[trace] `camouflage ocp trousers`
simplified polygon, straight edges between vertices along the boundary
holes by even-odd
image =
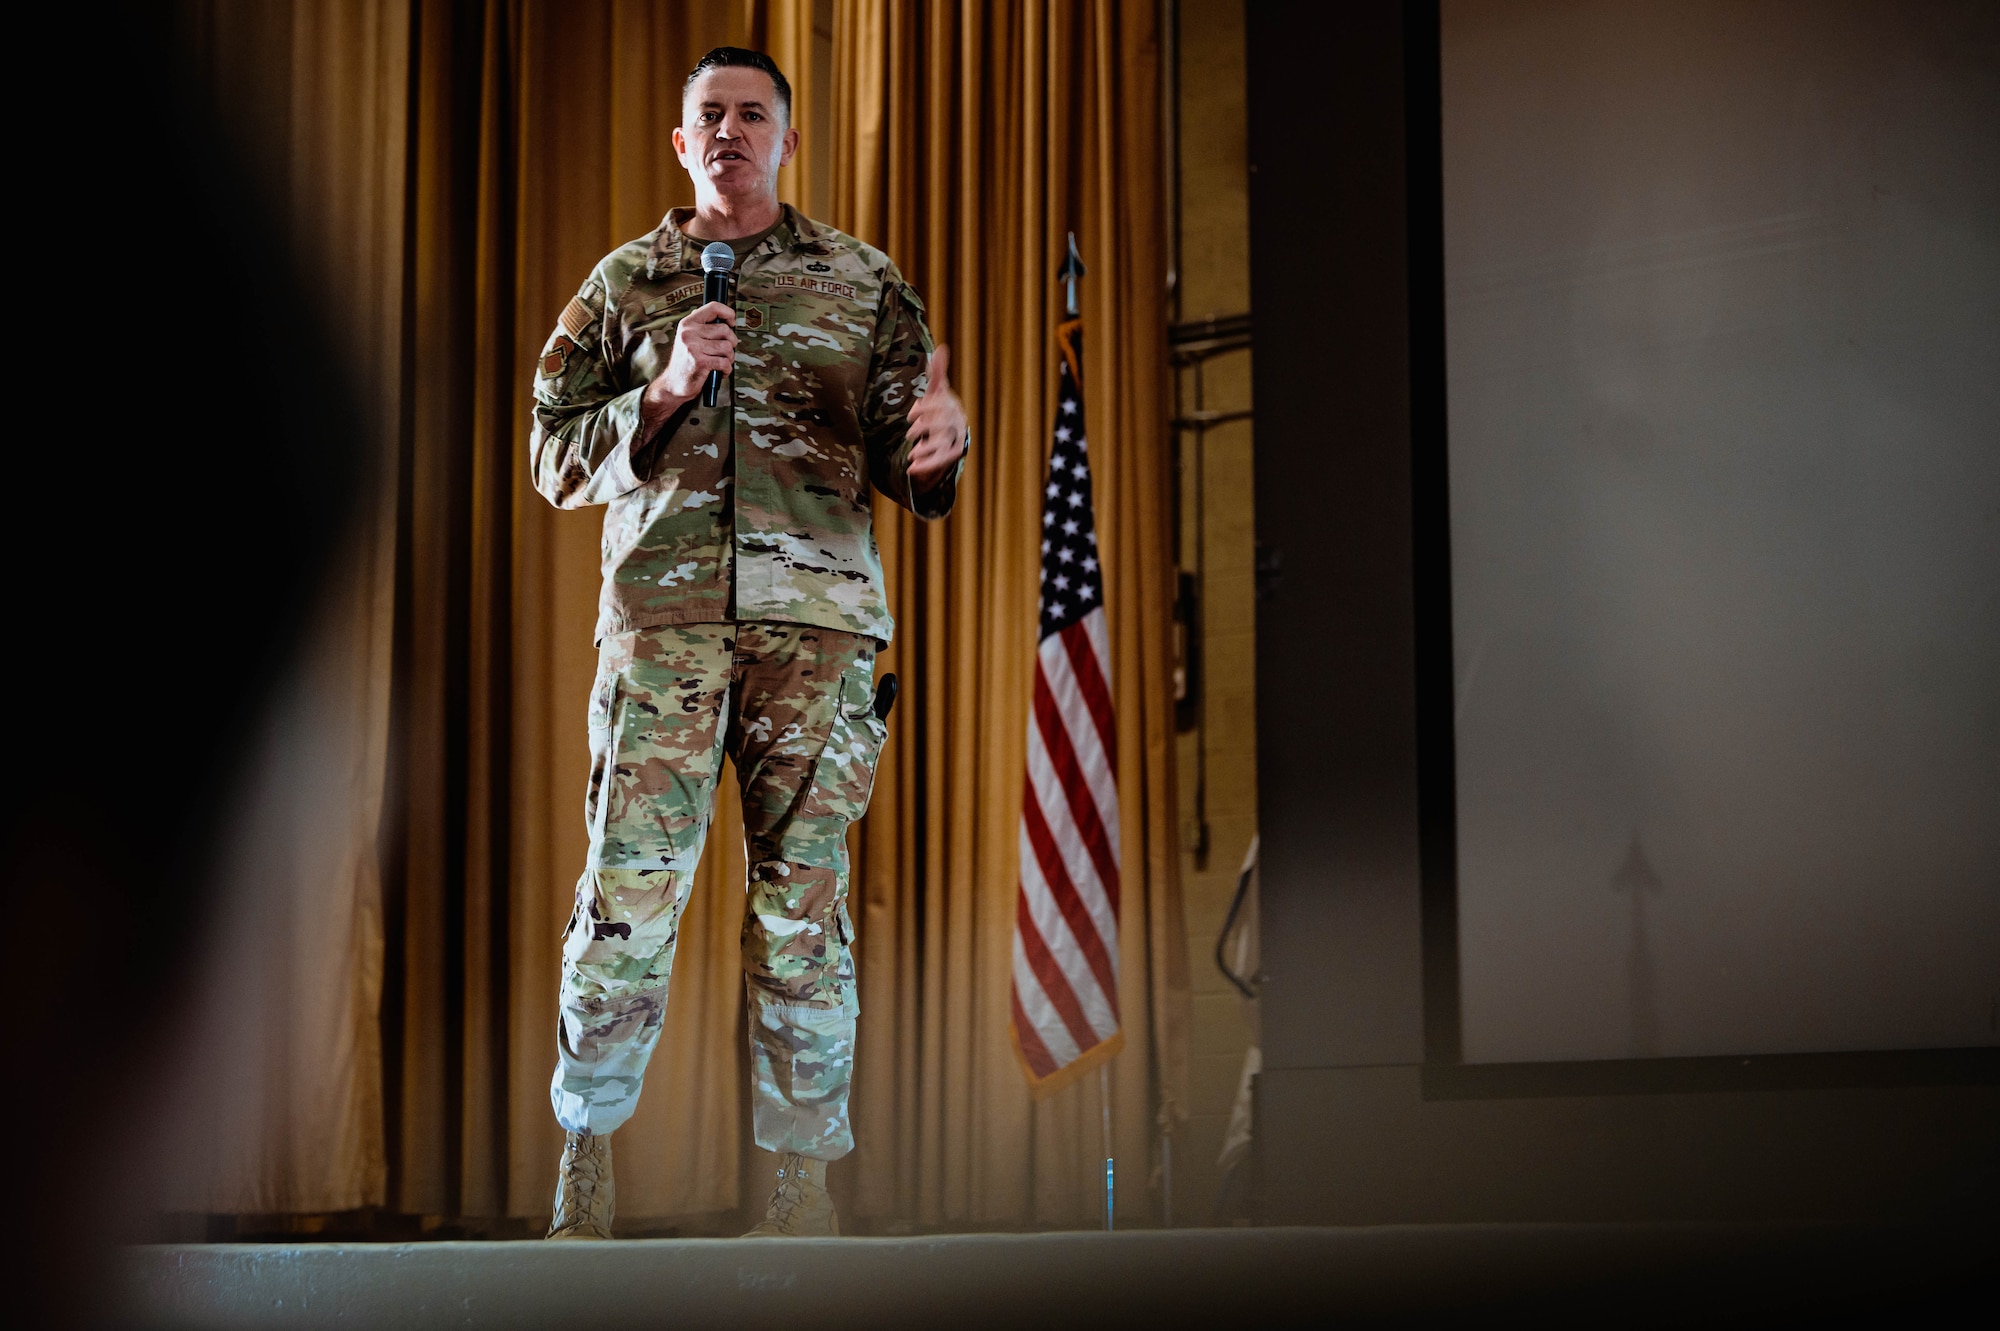
[[[727,751],[740,781],[749,869],[742,934],[756,1141],[766,1149],[834,1160],[853,1148],[847,1109],[858,1007],[848,917],[846,830],[865,811],[886,726],[873,713],[874,638],[775,621],[668,626],[615,635],[603,641],[590,712],[592,775],[586,801],[591,847],[564,940],[558,1063],[550,1091],[557,1118],[567,1130],[609,1133],[630,1118],[661,1029],[681,917],[708,828],[722,755]]]

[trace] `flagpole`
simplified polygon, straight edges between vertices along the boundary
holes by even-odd
[[[1110,1104],[1110,1087],[1107,1061],[1099,1063],[1100,1099],[1105,1173],[1104,1196],[1104,1229],[1109,1232],[1115,1229],[1114,1199],[1115,1195],[1115,1161],[1112,1148]]]
[[[1097,1065],[1106,1231],[1115,1228],[1116,1208],[1109,1063],[1125,1042],[1119,1015],[1119,902],[1117,728],[1111,716],[1109,634],[1085,424],[1081,361],[1083,334],[1078,285],[1085,273],[1074,232],[1069,232],[1056,280],[1061,288],[1055,334],[1056,401],[1045,474],[1034,685],[1036,703],[1027,718],[1028,762],[1023,777],[1010,1034],[1035,1100],[1087,1083],[1090,1067]],[[1077,1108],[1087,1113],[1087,1090],[1075,1090]],[[1095,1160],[1084,1138],[1078,1160]]]
[[[1104,1169],[1104,1229],[1109,1232],[1115,1228],[1115,1160],[1112,1147],[1110,1103],[1110,1087],[1107,1061],[1099,1064],[1100,1103]],[[1059,281],[1065,284],[1065,307],[1068,318],[1080,318],[1080,304],[1078,296],[1078,280],[1085,275],[1074,232],[1070,230],[1067,234],[1067,247],[1064,261],[1057,275]]]

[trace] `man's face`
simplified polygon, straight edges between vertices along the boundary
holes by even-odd
[[[683,108],[683,124],[672,134],[676,153],[700,192],[707,191],[731,197],[775,196],[778,168],[791,160],[798,143],[798,133],[785,124],[771,77],[762,71],[743,67],[719,67],[706,70],[687,90]]]

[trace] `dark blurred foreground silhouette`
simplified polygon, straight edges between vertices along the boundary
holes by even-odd
[[[4,1201],[10,1305],[43,1326],[83,1320],[96,1266],[135,1220],[132,1137],[146,1118],[145,1090],[160,1078],[158,1039],[187,993],[191,954],[213,904],[212,873],[252,736],[296,653],[366,476],[362,418],[320,311],[294,275],[272,201],[261,197],[185,74],[168,6],[121,4],[44,19],[17,37],[15,62],[63,73],[63,87],[37,117],[17,187],[13,272],[27,277],[20,326],[40,371],[25,395],[17,457],[24,473],[4,541],[16,609],[4,818],[0,832],[9,914],[0,969],[9,998],[2,1056],[16,1086],[15,1194]]]

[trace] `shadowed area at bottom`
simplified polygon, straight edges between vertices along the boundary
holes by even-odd
[[[650,1240],[597,1243],[444,1242],[401,1245],[160,1245],[122,1251],[105,1321],[122,1327],[457,1328],[792,1326],[831,1327],[1042,1325],[1132,1326],[1403,1324],[1493,1312],[1626,1326],[1782,1324],[1838,1312],[1940,1313],[1993,1298],[1994,1228],[1982,1225],[1508,1224],[785,1240]]]

